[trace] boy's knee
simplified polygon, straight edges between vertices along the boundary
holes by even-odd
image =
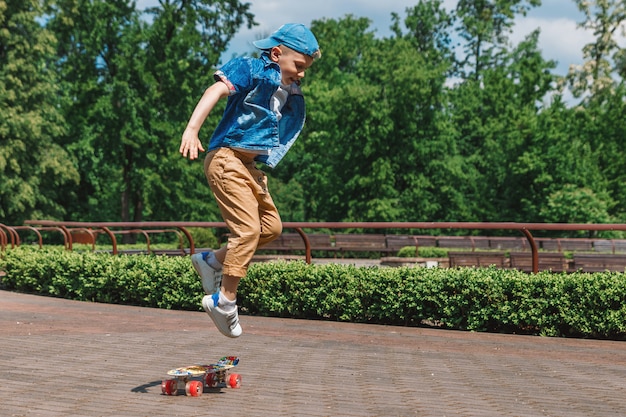
[[[283,228],[281,223],[272,225],[271,227],[266,227],[261,231],[260,238],[260,243],[264,244],[274,240],[278,238],[282,233]]]
[[[269,234],[273,240],[277,238],[281,235],[283,230],[282,223],[276,223],[270,228],[269,233]]]

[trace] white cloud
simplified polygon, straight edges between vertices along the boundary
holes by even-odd
[[[538,27],[540,30],[539,47],[542,51],[543,59],[549,59],[556,60],[558,65],[556,71],[560,75],[566,74],[570,64],[581,64],[583,59],[582,52],[583,46],[593,41],[593,35],[581,28],[578,29],[576,20],[565,18],[555,18],[551,19],[535,17],[518,18],[511,40],[516,44]]]
[[[292,22],[310,25],[313,20],[319,20],[324,18],[339,19],[351,14],[357,18],[365,17],[372,21],[372,28],[380,36],[386,36],[390,34],[389,28],[391,24],[391,12],[397,12],[402,16],[406,8],[413,3],[407,0],[392,0],[384,1],[358,0],[341,1],[331,0],[319,0],[311,2],[301,2],[281,0],[265,1],[252,1],[250,10],[259,24],[251,29],[241,29],[232,41],[229,50],[225,55],[226,59],[233,54],[241,54],[253,50],[251,43],[255,40],[268,35],[283,24]]]
[[[253,50],[251,43],[259,38],[267,35],[284,23],[297,22],[309,25],[312,21],[324,18],[339,19],[350,13],[358,18],[365,17],[372,21],[372,27],[379,36],[388,36],[391,23],[391,13],[396,11],[402,18],[407,8],[415,6],[416,0],[325,0],[305,1],[283,0],[250,0],[250,9],[259,25],[251,29],[241,29],[232,41],[226,58],[233,54],[242,54]],[[545,59],[551,59],[558,62],[557,73],[564,75],[570,64],[582,63],[582,47],[591,41],[591,36],[575,26],[583,17],[573,0],[546,0],[542,6],[531,9],[526,17],[518,17],[511,40],[516,44],[537,27],[541,28],[540,42],[539,46]],[[141,9],[158,5],[158,0],[137,0],[137,7]],[[457,0],[443,0],[443,7],[448,10],[456,8]]]

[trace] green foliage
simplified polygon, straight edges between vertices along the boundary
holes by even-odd
[[[451,329],[558,336],[622,339],[626,338],[626,274],[616,273],[527,274],[519,271],[493,268],[458,268],[454,269],[405,267],[397,268],[360,267],[339,264],[309,265],[302,262],[272,262],[251,265],[248,274],[240,283],[238,300],[243,314],[413,326],[433,325]],[[0,269],[7,273],[0,280],[0,286],[5,289],[83,300],[177,309],[199,310],[202,292],[200,283],[187,257],[129,256],[70,252],[59,249],[38,250],[21,247],[5,251],[0,258]]]
[[[543,207],[541,213],[547,222],[558,223],[566,222],[579,223],[610,223],[611,219],[608,213],[607,203],[612,200],[607,196],[598,196],[591,190],[587,188],[578,188],[571,184],[565,184],[563,189],[556,191],[550,195],[547,205]]]
[[[191,228],[188,230],[192,236],[194,243],[197,248],[219,248],[220,244],[219,238],[215,236],[215,232],[214,229],[208,228]]]
[[[418,254],[420,257],[431,258],[436,258],[447,257],[448,255],[448,249],[435,247],[419,247],[418,250]]]
[[[329,66],[321,60],[308,71],[305,93],[309,98],[307,129],[285,161],[275,172],[283,179],[291,175],[303,185],[307,220],[346,221],[386,221],[400,218],[433,217],[438,215],[441,201],[438,188],[432,184],[437,176],[450,180],[443,165],[448,166],[447,158],[454,158],[454,144],[447,140],[445,119],[440,111],[447,68],[445,61],[431,61],[415,47],[410,39],[376,39],[368,29],[369,21],[349,16],[339,21],[330,20],[313,22],[312,28],[321,43],[329,45]],[[442,153],[446,161],[441,161]]]
[[[560,336],[623,338],[626,334],[625,275],[616,273],[576,274],[554,274],[546,272],[531,275],[516,271],[487,268],[430,269],[422,268],[360,268],[336,265],[308,266],[301,263],[254,265],[248,277],[242,281],[242,309],[252,314],[406,325],[435,324],[448,328],[478,331],[507,332]]]
[[[398,257],[414,257],[416,256],[416,252],[415,247],[413,247],[408,246],[400,249],[397,254]],[[418,250],[419,252],[419,247]]]
[[[625,18],[621,1],[576,1],[595,39],[582,50],[586,62],[563,79],[554,75],[555,63],[541,52],[537,29],[515,45],[509,40],[514,21],[542,3],[538,0],[458,1],[453,9],[446,9],[442,0],[419,0],[402,14],[392,13],[392,35],[383,39],[375,34],[369,19],[352,15],[310,22],[324,53],[308,71],[302,86],[307,100],[307,123],[301,137],[277,169],[269,171],[271,191],[285,221],[419,221],[626,222],[625,87],[623,82],[626,53],[616,40]],[[202,173],[202,161],[185,161],[177,152],[184,125],[205,88],[213,82],[212,73],[238,29],[255,25],[250,3],[222,0],[166,0],[147,10],[137,10],[135,1],[73,0],[0,2],[0,200],[0,220],[17,225],[30,218],[85,220],[220,220],[220,214]],[[205,143],[219,120],[223,100],[200,132]],[[565,86],[582,99],[579,103],[565,102]]]
[[[0,1],[0,114],[0,213],[1,222],[20,225],[26,219],[43,216],[59,218],[66,214],[61,202],[68,195],[62,192],[65,185],[75,186],[78,181],[78,174],[74,162],[65,150],[57,143],[57,139],[65,133],[66,126],[64,116],[60,111],[58,77],[54,67],[56,38],[54,33],[40,26],[37,21],[43,14],[40,0]]]
[[[612,0],[574,0],[580,11],[585,15],[585,20],[578,25],[593,34],[595,38],[593,42],[585,45],[582,50],[585,62],[581,65],[571,66],[567,78],[573,93],[576,97],[589,96],[584,99],[594,100],[604,95],[603,93],[612,90],[616,84],[614,77],[615,72],[624,77],[624,69],[623,65],[624,49],[620,45],[618,34],[626,19],[626,15],[623,2]]]
[[[444,248],[432,247],[422,247],[418,247],[418,252],[417,256],[425,258],[439,258],[448,256],[448,249]],[[400,257],[416,257],[415,247],[407,246],[399,250],[397,256]]]
[[[419,52],[427,56],[431,60],[443,61],[452,59],[453,53],[451,46],[452,41],[450,35],[449,30],[452,26],[454,21],[453,14],[442,7],[442,0],[433,0],[429,1],[419,1],[415,6],[406,9],[406,17],[403,24],[409,33],[404,34],[402,28],[402,19],[400,15],[396,13],[392,13],[392,18],[393,22],[392,29],[397,37],[403,37],[410,41]]]
[[[2,280],[2,287],[17,290],[79,300],[157,307],[163,308],[197,310],[201,299],[202,287],[188,258],[159,256],[113,255],[85,252],[71,252],[60,249],[46,249],[18,248],[6,252],[0,262],[0,267],[8,273]]]
[[[504,49],[505,52],[508,39],[508,35],[512,32],[515,16],[520,15],[524,16],[530,8],[541,4],[541,0],[501,0],[487,1],[459,0],[456,7],[456,11],[460,24],[456,30],[461,38],[465,39],[466,43],[464,47],[465,57],[459,65],[458,71],[462,73],[469,69],[469,78],[480,80],[484,68],[493,67]]]
[[[250,6],[236,1],[178,0],[163,2],[143,13],[135,9],[135,1],[58,0],[51,9],[47,25],[59,36],[58,61],[67,100],[65,109],[71,129],[63,139],[80,164],[82,176],[79,197],[66,202],[74,208],[73,217],[79,221],[89,219],[135,221],[147,219],[178,219],[182,220],[219,219],[219,212],[210,195],[202,170],[202,163],[186,161],[177,153],[184,126],[203,91],[212,83],[212,71],[229,42],[240,26],[255,24],[248,10]],[[208,128],[215,127],[216,119],[207,123]]]

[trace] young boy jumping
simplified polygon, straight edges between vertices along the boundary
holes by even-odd
[[[257,248],[277,238],[282,233],[282,223],[277,209],[268,190],[266,174],[256,167],[259,161],[273,168],[281,160],[298,136],[304,124],[305,116],[304,100],[299,85],[306,71],[321,54],[317,40],[311,31],[302,24],[285,24],[267,38],[253,43],[262,51],[260,58],[236,58],[228,62],[214,74],[215,83],[206,90],[193,112],[183,134],[180,149],[181,156],[196,160],[199,151],[205,151],[199,138],[199,130],[219,99],[229,97],[224,113],[210,140],[204,164],[204,172],[230,233],[227,245],[217,250],[192,255],[192,264],[201,278],[205,294],[201,304],[221,333],[229,337],[239,337],[242,332],[238,317],[236,299],[239,282],[246,275],[248,267]]]

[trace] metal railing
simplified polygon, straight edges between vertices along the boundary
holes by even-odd
[[[282,227],[295,230],[302,237],[305,248],[305,259],[308,264],[312,262],[311,245],[304,229],[443,229],[468,230],[514,230],[523,234],[529,242],[532,256],[532,271],[536,274],[539,270],[539,257],[537,244],[531,231],[626,231],[626,224],[580,224],[558,223],[526,223],[504,222],[284,222]],[[29,220],[24,223],[34,228],[35,226],[59,229],[65,231],[69,244],[69,249],[72,249],[72,240],[69,228],[94,228],[103,231],[110,239],[112,243],[112,254],[118,254],[117,240],[114,233],[115,229],[139,229],[162,228],[179,229],[188,240],[190,254],[195,253],[195,244],[188,228],[226,228],[226,224],[222,222],[179,222],[165,221],[129,222],[82,222],[39,220]]]

